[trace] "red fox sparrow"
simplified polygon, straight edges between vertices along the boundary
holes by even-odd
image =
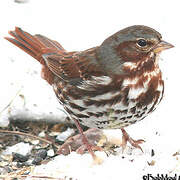
[[[174,46],[162,40],[161,34],[149,27],[139,25],[135,25],[121,30],[108,38],[99,46],[84,51],[76,52],[68,52],[57,42],[49,39],[41,35],[35,35],[33,36],[19,28],[8,33],[15,38],[10,38],[6,37],[7,40],[14,44],[39,61],[42,65],[42,78],[52,85],[58,100],[62,104],[69,115],[74,121],[82,136],[85,144],[87,148],[94,158],[96,157],[92,150],[93,146],[89,144],[87,139],[84,135],[82,130],[80,124],[93,128],[108,129],[114,129],[121,128],[123,135],[123,147],[128,142],[134,146],[141,149],[139,145],[144,140],[133,140],[123,128],[135,123],[143,119],[156,108],[163,97],[164,89],[164,84],[158,63],[159,55],[162,51],[173,47]]]

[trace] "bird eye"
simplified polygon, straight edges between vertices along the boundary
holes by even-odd
[[[143,47],[145,47],[147,45],[147,41],[144,39],[139,39],[137,42],[138,46]]]

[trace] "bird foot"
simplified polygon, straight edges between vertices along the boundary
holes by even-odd
[[[82,145],[75,151],[79,154],[84,154],[86,150],[88,150],[86,145]],[[103,151],[103,148],[100,147],[95,145],[89,144],[89,145],[93,152],[94,151]]]
[[[122,145],[121,145],[123,150],[123,152],[126,147],[128,141],[133,147],[140,149],[143,153],[143,151],[140,145],[138,144],[141,144],[145,142],[143,139],[136,140],[132,139],[126,131],[122,128],[121,130],[123,135],[122,138]]]
[[[103,132],[101,130],[97,129],[88,129],[87,131],[83,133],[85,137],[86,137],[88,141],[88,145],[84,143],[82,138],[83,138],[81,134],[76,135],[67,139],[65,143],[59,148],[57,153],[60,154],[66,155],[73,151],[75,151],[80,154],[84,154],[86,150],[89,150],[89,148],[93,151],[103,151],[103,148],[102,148],[96,144],[96,143],[100,141],[103,135]]]

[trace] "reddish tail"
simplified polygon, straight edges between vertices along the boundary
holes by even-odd
[[[43,59],[42,54],[53,53],[63,54],[66,52],[64,48],[57,42],[49,39],[44,36],[40,35],[35,35],[33,36],[28,33],[17,27],[16,26],[15,31],[9,31],[9,34],[15,38],[4,37],[6,39],[24,51],[33,57],[37,60],[43,65],[42,70],[42,74],[43,78],[49,82],[51,85],[53,80],[52,79],[54,75],[52,73],[47,67],[44,60]]]

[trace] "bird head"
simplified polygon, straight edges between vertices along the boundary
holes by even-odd
[[[97,55],[99,63],[103,66],[105,70],[113,74],[122,74],[126,73],[135,67],[141,69],[148,64],[151,64],[151,66],[157,64],[156,60],[159,54],[164,50],[174,47],[173,45],[169,43],[162,40],[162,37],[160,33],[153,29],[149,27],[140,25],[134,25],[136,26],[131,26],[121,30],[108,38],[101,44],[97,50]]]

